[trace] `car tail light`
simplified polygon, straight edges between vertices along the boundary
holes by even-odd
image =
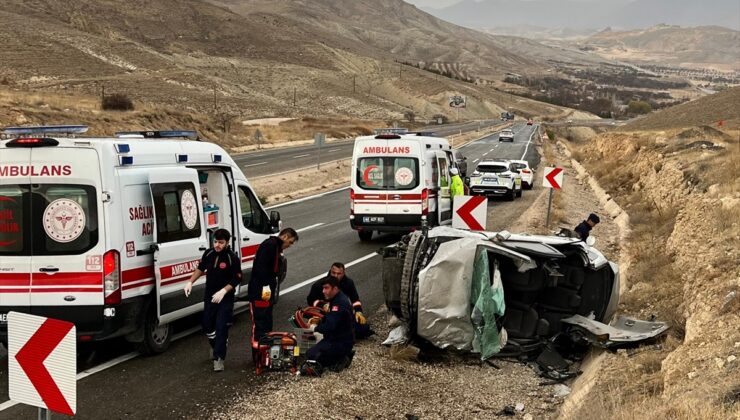
[[[354,213],[354,206],[355,194],[353,189],[350,189],[350,214],[353,215]]]
[[[528,169],[522,169],[521,172],[524,173],[528,174],[532,172]]]
[[[421,195],[421,207],[422,215],[424,216],[428,215],[428,200],[429,196],[428,189],[426,189],[426,188],[422,190]]]
[[[104,278],[104,304],[108,305],[119,304],[121,301],[120,265],[120,256],[118,251],[114,250],[110,250],[105,253],[103,258]]]

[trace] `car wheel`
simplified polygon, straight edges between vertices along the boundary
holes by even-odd
[[[510,201],[514,201],[516,196],[516,194],[514,190],[512,188],[507,195],[507,200]]]
[[[167,350],[170,344],[172,336],[172,329],[170,324],[160,325],[157,315],[156,302],[152,301],[145,317],[143,328],[144,328],[144,340],[138,346],[141,352],[148,355],[160,354]]]
[[[373,231],[369,230],[361,230],[363,231],[358,231],[358,235],[361,241],[366,241],[364,242],[370,241],[372,237]]]

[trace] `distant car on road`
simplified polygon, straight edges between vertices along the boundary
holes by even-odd
[[[455,165],[458,169],[462,178],[466,177],[468,165],[467,162],[467,157],[463,156],[458,148],[453,150],[453,156],[455,163]]]
[[[470,189],[473,195],[502,195],[507,197],[509,201],[513,201],[517,197],[521,197],[522,193],[522,178],[518,171],[514,169],[513,163],[507,160],[485,160],[480,162],[476,169],[470,178]]]
[[[522,188],[531,190],[533,187],[533,180],[534,176],[533,172],[529,166],[528,162],[525,160],[511,160],[512,163],[515,169],[519,170],[522,180]]]
[[[510,129],[504,129],[506,130],[502,130],[499,134],[499,139],[498,137],[499,142],[504,141],[514,142],[514,132]]]
[[[527,121],[527,125],[531,126],[532,124],[533,126],[533,121],[534,120],[530,119]]]

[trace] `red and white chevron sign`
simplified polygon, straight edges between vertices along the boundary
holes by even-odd
[[[9,312],[7,317],[8,323],[8,351],[9,397],[13,401],[46,409],[70,416],[76,415],[76,329],[74,323],[17,312]]]
[[[487,205],[488,199],[484,196],[456,196],[454,200],[452,224],[453,228],[463,229],[477,231],[485,231],[487,211]]]
[[[564,172],[563,168],[555,167],[546,167],[544,170],[543,182],[543,186],[549,188],[557,189],[561,189],[563,184]]]

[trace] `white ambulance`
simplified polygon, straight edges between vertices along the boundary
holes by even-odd
[[[449,170],[454,164],[451,147],[445,138],[434,137],[421,133],[391,134],[358,137],[355,141],[353,153],[350,198],[350,226],[358,232],[361,241],[370,241],[374,232],[408,232],[420,228],[424,220],[431,226],[451,223],[452,209],[449,189],[451,180]]]
[[[75,322],[79,340],[88,341],[123,336],[149,353],[163,352],[170,343],[172,321],[202,310],[205,276],[196,282],[191,296],[186,298],[182,289],[211,240],[210,234],[219,228],[227,229],[233,234],[232,249],[240,256],[244,275],[236,296],[245,296],[252,262],[260,243],[279,228],[280,217],[277,211],[268,216],[241,170],[223,149],[215,144],[186,139],[196,134],[188,131],[144,132],[126,133],[113,138],[77,137],[88,129],[84,126],[12,127],[3,131],[6,140],[0,141],[0,338],[7,339],[7,311],[17,311]]]

